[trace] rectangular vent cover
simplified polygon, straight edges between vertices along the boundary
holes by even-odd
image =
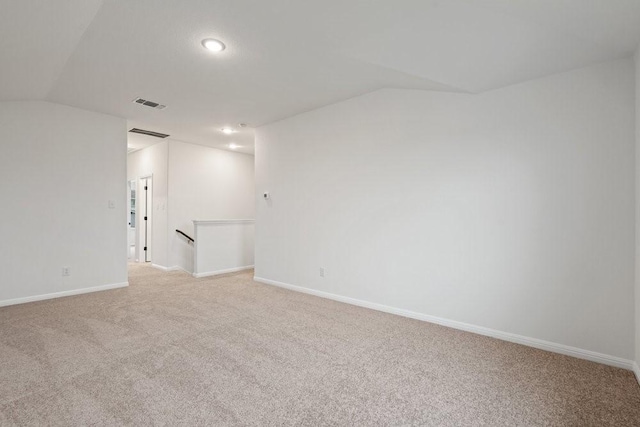
[[[157,132],[142,129],[134,128],[133,128],[128,132],[141,134],[155,137],[160,138],[166,138],[170,135]]]
[[[164,105],[151,101],[140,98],[137,98],[132,101],[135,103],[146,106],[156,109],[161,110],[166,108],[166,105]]]

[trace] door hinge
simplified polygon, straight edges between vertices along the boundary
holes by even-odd
[[[148,190],[148,187],[146,186],[145,185],[144,190]]]
[[[147,217],[145,215],[144,220],[147,221]]]
[[[147,251],[147,247],[145,245],[144,250],[145,251]]]

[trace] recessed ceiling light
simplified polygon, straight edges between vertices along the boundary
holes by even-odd
[[[235,132],[234,129],[226,127],[224,128],[222,128],[221,131],[225,134],[229,135]]]
[[[241,146],[236,145],[238,144],[232,143],[230,145],[229,143],[229,148],[233,150],[234,150],[240,147]]]
[[[212,52],[220,52],[224,50],[225,50],[226,46],[221,41],[214,39],[205,39],[203,40],[202,41],[202,45],[207,49]]]

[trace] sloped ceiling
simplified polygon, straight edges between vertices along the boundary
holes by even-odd
[[[242,146],[244,152],[253,152],[253,127],[384,87],[476,93],[631,54],[640,40],[640,0],[269,0],[103,0],[0,0],[0,100],[42,99],[127,118],[132,126],[170,134],[177,139],[226,149],[231,141]],[[228,49],[215,56],[201,47],[200,41],[208,37],[223,39]],[[137,96],[167,105],[168,109],[157,111],[131,103]],[[223,135],[219,129],[243,122],[250,126],[230,136]]]
[[[0,0],[0,100],[43,100],[55,84],[57,79],[61,74],[67,61],[78,45],[84,33],[93,20],[102,4],[102,0],[62,0],[50,1],[12,0]]]

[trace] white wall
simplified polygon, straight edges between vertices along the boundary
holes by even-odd
[[[193,248],[174,230],[179,229],[192,236],[194,232],[193,220],[234,219],[251,219],[255,218],[254,181],[254,156],[176,141],[170,141],[169,152],[169,199],[170,203],[168,234],[170,266],[176,266],[193,273]]]
[[[477,95],[404,90],[382,90],[256,129],[256,277],[579,348],[629,360],[634,358],[634,66],[630,59],[590,67]],[[271,191],[271,202],[260,201],[263,191]],[[319,267],[325,267],[325,278],[319,276]]]
[[[249,269],[254,266],[254,219],[237,219],[235,220],[194,220],[194,232],[195,244],[193,271],[194,277],[201,277],[222,274]]]
[[[168,216],[168,151],[169,143],[165,140],[142,150],[137,151],[128,155],[127,166],[127,180],[136,180],[138,185],[137,197],[142,195],[139,178],[143,177],[152,176],[152,206],[151,232],[153,237],[150,244],[151,254],[151,263],[157,265],[165,267],[168,265],[168,236],[167,232]],[[139,259],[143,259],[144,255],[140,250],[140,245],[136,245],[136,253]],[[137,228],[141,225],[142,215],[136,214]]]
[[[45,102],[2,102],[0,106],[0,143],[2,147],[0,158],[0,235],[2,235],[0,279],[0,305],[36,299],[49,294],[71,294],[89,288],[127,285],[126,256],[126,188],[123,182],[126,170],[126,125],[124,120],[109,116]],[[69,267],[71,275],[62,278],[62,267]],[[108,208],[110,199],[115,204],[113,209]]]

